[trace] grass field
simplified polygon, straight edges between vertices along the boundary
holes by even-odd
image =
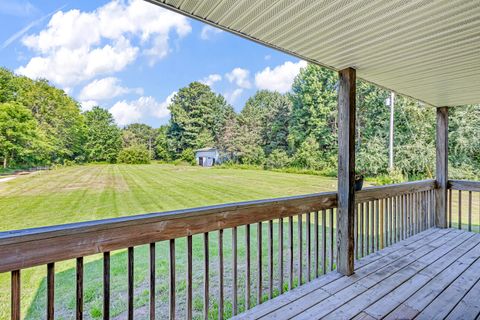
[[[220,169],[153,164],[136,166],[122,165],[89,165],[39,172],[0,183],[0,231],[116,217],[215,204],[336,190],[336,180],[314,175],[282,173],[258,170]],[[46,299],[46,266],[22,270],[22,316],[27,319],[45,319]],[[56,319],[74,319],[75,301],[75,261],[56,263],[55,311]],[[102,317],[102,261],[100,255],[85,257],[85,283],[84,295],[86,319],[97,319]],[[125,319],[127,286],[127,257],[124,249],[112,254],[111,269],[112,303],[112,318]],[[140,246],[135,249],[135,319],[148,319],[148,247]],[[165,318],[168,310],[168,243],[162,242],[156,246],[156,293],[157,299],[156,312],[159,319]],[[199,318],[204,306],[201,298],[203,271],[203,237],[197,234],[193,239],[193,261],[194,273],[194,317]],[[177,308],[180,318],[184,316],[186,251],[185,239],[179,239],[176,243],[177,287]],[[224,230],[225,286],[225,316],[231,315],[231,281],[229,276],[231,269],[231,230]],[[210,234],[211,319],[216,317],[217,240],[217,232]],[[9,319],[10,287],[10,273],[0,274],[0,319]],[[238,228],[239,305],[241,311],[244,307],[244,266],[245,254],[241,239],[244,239],[244,228]],[[255,301],[256,247],[256,225],[251,229],[252,285],[252,301]],[[474,231],[479,230],[480,200],[478,193],[474,193],[472,200],[472,222]],[[468,194],[464,192],[462,196],[462,221],[464,225],[468,220]],[[452,209],[453,226],[458,224],[458,197],[455,193]],[[267,250],[263,249],[263,269],[267,269]],[[267,238],[263,236],[263,248],[267,246]],[[278,251],[278,244],[274,240],[274,252]],[[276,239],[277,226],[274,226],[274,239]],[[269,279],[264,278],[264,289]],[[263,234],[267,234],[265,222]],[[273,281],[278,284],[278,277]]]
[[[219,169],[152,164],[135,166],[121,165],[91,165],[65,168],[23,176],[10,181],[0,183],[0,230],[2,231],[107,218],[223,203],[326,191],[336,189],[336,183],[334,179],[317,176],[292,174],[253,170]],[[45,302],[45,283],[46,267],[37,267],[22,271],[22,315],[29,319],[44,318]],[[72,319],[75,306],[75,279],[74,260],[56,264],[56,319]],[[101,317],[101,274],[102,266],[99,256],[86,257],[85,276],[85,315],[87,319]],[[112,315],[122,319],[126,306],[126,251],[119,251],[112,258]],[[147,317],[148,299],[147,273],[148,269],[147,247],[137,247],[135,260],[136,316],[140,319]],[[166,277],[168,271],[166,246],[161,242],[157,247],[157,292],[158,296],[157,311],[161,319],[165,311],[167,287]],[[0,319],[9,319],[10,283],[10,274],[0,274]],[[201,269],[202,258],[202,237],[194,236],[194,265]],[[177,265],[180,270],[185,262],[185,241],[177,241]],[[184,285],[183,272],[179,272],[177,286],[179,295],[178,308],[182,310]],[[212,276],[215,278],[216,234],[212,234],[211,246]],[[226,260],[230,254],[230,234],[226,232],[224,242]],[[199,314],[202,308],[202,301],[197,299],[194,303],[195,313]],[[252,228],[252,239],[255,239],[255,228]],[[240,248],[239,259],[243,257],[243,252]],[[241,239],[243,230],[239,230],[239,239]],[[212,307],[215,311],[215,302],[212,298]],[[202,289],[196,284],[194,290]],[[226,263],[226,273],[230,266]],[[229,312],[229,302],[225,312]],[[202,275],[198,273],[199,282]]]

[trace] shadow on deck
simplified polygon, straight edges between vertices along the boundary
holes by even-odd
[[[342,276],[336,272],[329,273],[311,282],[279,296],[237,316],[236,319],[352,319],[432,319],[436,318],[463,319],[478,319],[480,315],[480,234],[460,230],[432,228],[356,261],[355,274],[349,277]]]

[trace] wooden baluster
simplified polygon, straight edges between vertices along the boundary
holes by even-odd
[[[322,273],[326,275],[327,263],[326,247],[327,248],[326,242],[327,238],[326,233],[326,210],[322,210],[322,257]]]
[[[293,287],[293,283],[294,263],[294,249],[293,228],[293,218],[291,215],[289,218],[289,231],[288,229],[289,235],[289,284],[288,288],[290,291]]]
[[[169,273],[170,277],[169,282],[169,319],[174,320],[176,315],[176,309],[175,311],[176,303],[176,290],[175,259],[175,239],[169,239]]]
[[[334,209],[330,209],[330,234],[330,270],[333,271],[334,269],[335,257],[334,246],[335,248],[334,237],[334,232],[335,228],[334,223]]]
[[[298,235],[298,254],[297,258],[298,258],[297,264],[298,268],[298,281],[297,286],[299,286],[302,284],[303,270],[302,265],[303,267],[303,244],[303,239],[302,228],[303,230],[302,221],[302,216],[300,213],[297,217]]]
[[[415,202],[417,214],[417,233],[421,232],[422,230],[422,212],[421,203],[420,196],[421,198],[421,193],[417,192],[416,195],[416,202]]]
[[[278,228],[278,238],[279,236],[278,250],[279,254],[278,255],[278,260],[279,280],[279,293],[282,294],[283,292],[283,241],[283,219],[281,218],[279,219]]]
[[[355,206],[355,213],[354,229],[355,255],[356,259],[359,259],[359,229],[359,212],[360,212],[359,208],[360,204],[357,203]]]
[[[219,286],[218,309],[218,319],[221,320],[224,318],[224,276],[223,253],[223,229],[218,230],[218,264],[219,282]]]
[[[379,200],[375,200],[375,224],[376,230],[375,228],[376,241],[375,239],[376,249],[377,251],[380,250],[380,230],[379,211],[379,206],[380,202]]]
[[[103,292],[104,290],[103,297],[103,319],[106,320],[110,318],[110,252],[104,252],[103,261]]]
[[[192,280],[193,267],[192,258],[193,258],[192,253],[192,236],[190,235],[188,236],[187,237],[187,263],[186,286],[186,318],[188,319],[192,319],[192,304],[193,296],[192,291],[193,287]]]
[[[410,194],[410,222],[411,232],[410,234],[411,236],[415,234],[415,209],[414,202],[415,204],[414,193]]]
[[[273,222],[271,219],[268,224],[268,253],[269,259],[268,263],[269,277],[269,299],[273,299],[273,246]]]
[[[393,197],[391,198],[389,198],[389,245],[392,245],[393,243],[393,207],[394,209],[393,202]]]
[[[245,228],[245,247],[246,245],[245,254],[246,261],[245,276],[245,308],[247,311],[250,307],[250,298],[251,294],[250,285],[251,280],[250,271],[250,264],[251,266],[250,259],[250,225],[246,225]]]
[[[414,235],[415,234],[414,225],[414,209],[413,202],[414,204],[413,194],[409,194],[409,218],[410,224],[409,222],[410,228],[410,236]]]
[[[448,225],[450,229],[452,226],[452,209],[453,197],[452,199],[453,194],[452,189],[449,189],[448,194],[448,209]]]
[[[458,192],[458,225],[458,229],[462,229],[462,192],[460,189]]]
[[[422,193],[422,203],[424,215],[427,217],[425,222],[424,229],[424,230],[430,227],[432,223],[431,220],[434,219],[433,212],[434,211],[430,210],[430,191],[426,191]],[[445,205],[447,206],[447,202]],[[448,202],[448,197],[447,200]]]
[[[411,225],[412,227],[411,214],[411,210],[412,212],[411,205],[411,194],[407,194],[407,204],[408,208],[407,213],[407,235],[409,238],[412,234],[412,230]]]
[[[233,283],[232,290],[232,309],[233,315],[236,315],[238,311],[238,303],[237,298],[238,294],[237,291],[238,291],[237,287],[238,277],[237,256],[238,256],[237,249],[237,227],[233,227],[232,230],[232,265],[233,275],[232,279]]]
[[[150,272],[149,285],[150,283],[149,308],[150,320],[155,320],[155,303],[156,291],[155,293],[156,287],[156,282],[155,284],[156,278],[156,244],[154,243],[150,243],[149,248],[149,258],[150,256],[149,263]]]
[[[415,208],[417,214],[416,218],[417,216],[416,222],[417,220],[417,226],[416,230],[418,234],[421,230],[420,228],[421,226],[421,212],[422,212],[420,208],[420,203],[419,199],[420,197],[420,193],[415,193]]]
[[[315,278],[319,278],[319,230],[318,226],[319,222],[319,215],[318,211],[314,213],[314,251],[315,255],[314,258]]]
[[[83,272],[84,274],[83,267],[84,269],[83,261],[83,257],[78,257],[76,260],[76,319],[79,320],[83,319]]]
[[[21,306],[20,302],[21,290],[21,277],[20,270],[15,270],[11,272],[11,319],[14,320],[20,320],[20,314],[21,316],[20,310]]]
[[[422,203],[421,201],[422,206],[422,210],[424,218],[422,219],[424,220],[423,229],[424,230],[428,229],[430,225],[430,219],[431,217],[428,204],[429,202],[425,199],[428,199],[429,193],[428,191],[424,191],[426,192],[422,192]]]
[[[414,234],[417,234],[418,232],[418,214],[417,197],[417,193],[413,193],[412,195],[413,199],[413,208],[414,220],[413,218],[414,224]]]
[[[472,191],[469,191],[468,196],[468,231],[472,231]]]
[[[372,201],[370,203],[370,227],[371,233],[370,252],[375,252],[375,203],[376,202]]]
[[[380,247],[382,250],[385,246],[385,239],[384,220],[384,211],[385,205],[384,207],[385,201],[385,199],[380,199],[380,207],[379,205],[380,213],[379,219],[380,233]]]
[[[129,320],[133,320],[134,308],[134,248],[129,246],[128,251],[128,318]]]
[[[425,230],[429,228],[431,224],[431,219],[434,218],[431,214],[431,212],[429,208],[429,202],[431,201],[427,201],[431,198],[429,198],[430,192],[428,191],[426,191],[422,193],[422,204],[424,215],[427,217],[425,218],[424,219],[424,225],[423,229]],[[445,203],[445,207],[446,206],[449,204]],[[448,201],[448,198],[445,200]],[[448,226],[448,221],[447,224]]]
[[[365,243],[366,255],[368,255],[370,250],[370,202],[366,201],[368,202],[365,202]]]
[[[307,264],[307,268],[306,273],[307,271],[307,277],[306,281],[310,282],[311,280],[311,214],[307,212],[306,217],[306,244]]]
[[[397,197],[397,209],[398,207],[397,214],[397,241],[398,241],[402,240],[403,232],[403,218],[402,214],[403,214],[402,208],[403,204],[403,198],[401,195]]]
[[[393,200],[393,241],[394,243],[398,241],[397,236],[398,236],[397,231],[397,220],[398,208],[397,197],[394,197]]]
[[[418,193],[418,204],[420,220],[420,232],[424,230],[425,230],[425,225],[426,225],[425,221],[425,217],[428,216],[425,214],[423,197],[424,195],[424,191]]]
[[[431,207],[430,211],[431,221],[429,227],[434,227],[435,225],[435,210],[436,204],[435,191],[433,190],[429,192],[431,196],[429,203],[430,207]],[[447,197],[447,202],[448,200],[448,195]]]
[[[405,195],[402,195],[402,239],[406,239],[408,235],[407,234],[407,226],[408,228],[407,219],[407,213],[408,209],[407,200],[407,195],[403,194]]]
[[[54,263],[48,263],[47,266],[47,319],[50,320],[54,320],[54,300],[55,278],[55,267]]]
[[[204,280],[203,301],[203,315],[204,319],[208,319],[209,317],[209,234],[210,233],[206,232],[203,237],[204,241]]]
[[[360,224],[359,228],[360,246],[360,257],[363,257],[364,255],[364,203],[361,203],[360,206]]]
[[[262,303],[262,223],[258,221],[257,226],[257,305]]]
[[[411,195],[407,194],[405,196],[405,215],[406,215],[405,219],[406,223],[405,222],[406,232],[406,237],[407,239],[410,235],[410,196]]]
[[[425,220],[424,218],[425,216],[422,204],[422,198],[423,192],[419,192],[417,196],[418,199],[417,204],[418,202],[419,218],[419,232],[423,231],[424,229]]]

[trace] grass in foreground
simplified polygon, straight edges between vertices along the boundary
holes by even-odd
[[[335,179],[314,176],[254,170],[214,169],[151,164],[134,166],[124,165],[91,165],[66,168],[19,177],[11,181],[0,183],[0,231],[84,221],[224,203],[336,190]],[[22,314],[28,318],[35,319],[44,317],[45,303],[45,288],[44,279],[47,269],[43,266],[22,271]],[[70,318],[74,306],[74,277],[73,260],[56,264],[56,304],[58,318]],[[87,318],[101,317],[101,295],[101,263],[98,256],[86,257],[86,283],[85,300],[88,306],[86,313]],[[112,260],[112,276],[119,280],[112,279],[112,301],[113,313],[119,315],[125,310],[126,260],[124,252],[119,252]],[[147,249],[138,248],[136,263],[136,278],[138,317],[147,316],[146,310],[142,313],[148,301],[148,289],[145,285],[147,270]],[[10,274],[0,274],[0,320],[9,318]],[[164,279],[168,271],[165,248],[159,244],[157,262],[158,290],[165,293],[168,288]],[[195,261],[202,261],[201,238],[194,236]],[[179,243],[178,268],[182,270],[184,263],[184,244]],[[212,238],[212,272],[215,272],[216,244]],[[227,257],[231,246],[227,234],[224,243]],[[195,300],[196,309],[201,308],[201,301]],[[159,305],[165,305],[165,301],[159,300]],[[179,282],[179,291],[183,287]]]

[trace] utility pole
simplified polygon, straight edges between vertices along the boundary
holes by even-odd
[[[394,168],[394,156],[393,152],[394,140],[394,108],[395,94],[392,90],[390,100],[390,127],[389,148],[389,169],[391,172]]]

